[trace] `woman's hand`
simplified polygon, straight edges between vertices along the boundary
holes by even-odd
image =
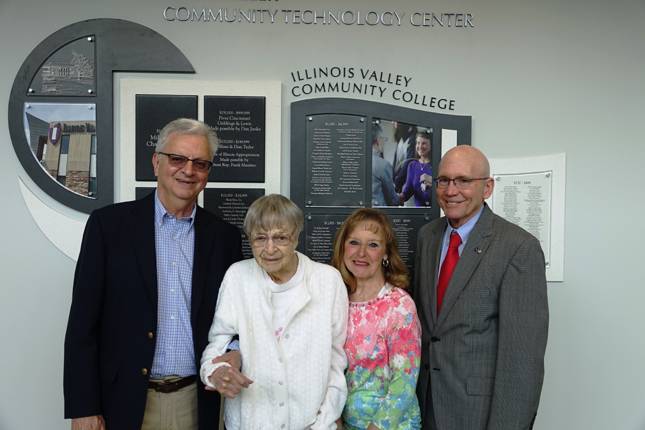
[[[212,361],[213,364],[222,363],[228,363],[232,367],[238,370],[241,370],[241,354],[239,350],[232,350],[220,356],[214,358]]]
[[[254,382],[248,378],[237,369],[230,366],[221,366],[214,371],[209,377],[209,380],[220,394],[231,399],[236,397],[244,389]],[[207,386],[206,388],[212,391],[212,388]]]
[[[226,353],[213,359],[211,363],[226,363],[230,366],[223,366],[216,369],[209,377],[210,382],[215,386],[215,390],[227,398],[235,398],[241,392],[243,388],[247,388],[253,381],[248,378],[240,372],[241,366],[241,355],[239,351],[235,350]],[[206,389],[212,391],[213,389],[207,386]]]
[[[421,188],[423,192],[427,190],[425,189],[429,189],[432,185],[432,176],[429,175],[425,173],[424,173],[420,175]]]

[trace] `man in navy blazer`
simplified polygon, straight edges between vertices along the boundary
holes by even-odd
[[[483,201],[492,194],[494,184],[487,159],[479,150],[469,146],[456,146],[441,159],[436,180],[437,199],[446,216],[433,221],[420,229],[417,249],[414,296],[422,326],[422,356],[417,392],[423,415],[423,428],[427,430],[523,430],[531,428],[538,408],[544,373],[544,358],[548,327],[548,309],[544,257],[538,240],[527,232],[493,213]],[[442,272],[453,266],[452,276],[443,279]]]
[[[116,204],[94,211],[88,219],[75,274],[71,309],[65,340],[64,382],[65,416],[72,419],[72,430],[134,430],[174,425],[170,428],[213,430],[218,426],[220,398],[218,393],[205,390],[196,374],[212,320],[220,283],[229,265],[241,259],[241,239],[238,229],[197,206],[197,196],[205,188],[218,140],[206,124],[189,119],[177,119],[162,128],[152,161],[157,181],[156,192],[141,200]],[[155,421],[163,416],[168,417],[169,423]]]

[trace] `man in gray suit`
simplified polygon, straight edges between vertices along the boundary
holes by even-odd
[[[426,225],[419,231],[415,277],[414,294],[422,326],[422,360],[417,392],[423,416],[423,428],[427,430],[519,430],[531,428],[537,412],[544,373],[544,358],[548,327],[548,309],[544,257],[538,240],[526,231],[494,214],[484,202],[492,193],[494,185],[487,158],[478,150],[469,146],[457,146],[446,153],[440,163],[436,180],[436,194],[445,216]]]

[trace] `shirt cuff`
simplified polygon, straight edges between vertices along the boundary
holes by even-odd
[[[227,349],[227,350],[234,351],[240,351],[240,344],[238,339],[234,339],[228,344]]]

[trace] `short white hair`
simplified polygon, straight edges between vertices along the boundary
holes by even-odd
[[[184,135],[197,135],[206,138],[209,148],[211,160],[213,158],[217,150],[219,141],[215,132],[210,126],[201,121],[187,118],[178,118],[165,125],[159,134],[155,149],[156,152],[162,152],[169,140],[171,135],[175,134]]]

